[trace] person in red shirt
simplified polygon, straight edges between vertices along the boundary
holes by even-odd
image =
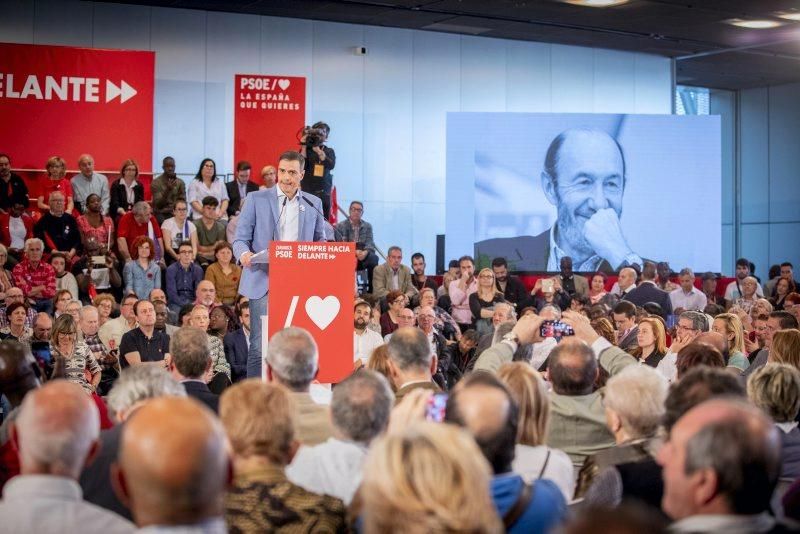
[[[54,268],[48,263],[41,261],[44,248],[43,242],[37,238],[32,238],[25,241],[24,256],[23,261],[16,265],[12,271],[18,287],[22,290],[31,304],[37,311],[52,314],[53,310],[53,300],[56,290],[56,280]]]
[[[120,217],[118,225],[117,242],[120,257],[126,262],[131,260],[129,248],[129,244],[132,244],[136,237],[143,236],[149,237],[154,242],[155,246],[154,259],[160,262],[163,260],[163,255],[164,247],[161,229],[156,219],[152,214],[150,205],[147,202],[141,201],[134,204],[132,211],[127,213]]]
[[[16,259],[20,259],[25,240],[33,237],[33,219],[24,212],[26,206],[16,200],[12,205],[9,213],[0,213],[0,241]]]
[[[46,165],[48,180],[40,182],[40,193],[37,204],[42,214],[48,213],[50,209],[49,202],[49,197],[52,192],[59,191],[66,196],[65,213],[73,213],[73,194],[70,180],[65,178],[66,170],[66,163],[60,156],[54,156],[48,159]]]

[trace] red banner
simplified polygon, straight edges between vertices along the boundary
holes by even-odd
[[[0,147],[11,156],[14,168],[44,168],[49,156],[58,155],[65,159],[69,168],[76,168],[79,156],[84,153],[93,154],[97,170],[118,169],[124,159],[133,158],[138,162],[142,171],[150,170],[152,162],[155,52],[129,51],[0,43]]]
[[[234,158],[236,162],[243,160],[249,161],[253,167],[251,180],[261,184],[260,170],[267,165],[277,166],[279,156],[283,151],[299,148],[297,134],[305,122],[305,78],[273,75],[245,75],[239,74],[235,76],[234,129]]]
[[[355,279],[355,244],[336,242],[272,242],[270,246],[270,280],[268,326],[269,336],[288,326],[302,327],[310,332],[319,347],[319,373],[316,379],[322,383],[338,383],[353,372],[353,310]]]

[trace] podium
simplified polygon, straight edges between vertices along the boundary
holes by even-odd
[[[262,353],[267,354],[269,337],[280,330],[290,326],[301,327],[308,331],[316,341],[319,351],[319,372],[316,379],[323,384],[338,383],[353,372],[353,310],[355,287],[355,242],[288,242],[272,241],[269,251],[269,271],[270,281],[267,326],[262,337]]]

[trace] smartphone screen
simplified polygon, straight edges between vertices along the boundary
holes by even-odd
[[[425,416],[427,421],[438,422],[443,422],[445,414],[445,410],[448,397],[448,393],[436,393],[430,397],[427,403]]]
[[[574,329],[569,325],[560,321],[548,321],[543,322],[540,328],[540,333],[541,337],[553,337],[557,339],[566,336],[570,336],[574,335]]]
[[[542,292],[546,293],[550,293],[554,292],[554,283],[552,279],[546,279],[542,281]]]

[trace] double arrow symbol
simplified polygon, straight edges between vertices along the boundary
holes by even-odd
[[[106,103],[120,96],[120,103],[124,103],[137,94],[137,90],[136,90],[123,80],[121,81],[120,86],[115,85],[112,81],[106,79]]]

